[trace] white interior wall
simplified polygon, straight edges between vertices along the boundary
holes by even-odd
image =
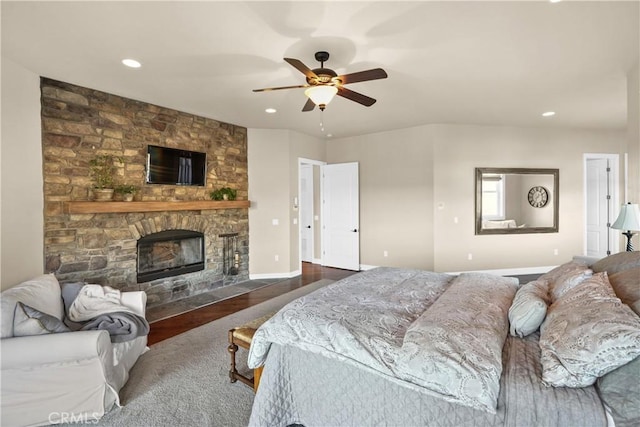
[[[287,276],[290,271],[289,261],[290,241],[288,222],[289,214],[289,130],[248,129],[248,163],[249,199],[251,203],[249,210],[249,270],[251,278],[282,277]]]
[[[436,133],[435,176],[435,202],[443,209],[437,209],[435,218],[434,263],[437,271],[462,271],[546,267],[560,264],[583,251],[583,202],[582,162],[584,152],[619,152],[625,135],[620,132],[606,132],[482,126],[466,126],[438,125]],[[559,168],[559,233],[548,233],[511,235],[474,235],[474,171],[476,167],[508,167]]]
[[[629,171],[628,172],[628,188],[629,194],[625,195],[627,201],[634,203],[640,203],[640,66],[638,62],[629,72],[627,78],[627,106],[628,110],[627,139],[627,147]],[[634,248],[640,247],[640,235],[636,234],[633,238],[633,244]]]
[[[327,159],[329,163],[358,162],[360,177],[360,242],[361,264],[365,266],[390,266],[419,268],[433,270],[433,147],[429,127],[417,127],[400,130],[327,141]]]
[[[432,269],[438,271],[458,271],[545,267],[559,264],[582,252],[582,221],[583,201],[582,178],[582,152],[620,152],[625,140],[624,132],[604,132],[452,125],[429,125],[415,128],[330,141],[327,145],[327,158],[330,163],[357,161],[361,163],[361,263],[365,265],[384,265]],[[560,169],[560,233],[512,235],[474,235],[474,181],[476,167],[527,167]]]
[[[249,224],[250,240],[249,249],[250,277],[255,279],[273,277],[289,277],[300,274],[299,245],[299,224],[293,222],[299,213],[293,208],[293,198],[298,196],[298,157],[322,161],[325,155],[324,142],[319,139],[288,130],[248,129],[249,198],[251,202],[249,213]]]
[[[0,211],[1,225],[0,244],[1,248],[0,277],[1,289],[6,289],[32,277],[43,273],[44,265],[43,186],[39,76],[5,58],[2,58],[1,96],[2,112],[1,135],[1,206]]]

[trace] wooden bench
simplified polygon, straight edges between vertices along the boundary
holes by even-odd
[[[236,368],[236,353],[239,346],[247,350],[249,349],[254,335],[256,331],[261,325],[275,314],[275,311],[264,316],[247,323],[241,326],[229,330],[228,335],[229,343],[228,350],[230,354],[231,366],[229,372],[230,382],[234,383],[238,380],[253,388],[254,392],[257,391],[263,367],[254,369],[254,377],[250,378],[239,373]]]

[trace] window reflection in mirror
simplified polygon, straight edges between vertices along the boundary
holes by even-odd
[[[476,168],[476,234],[510,234],[558,232],[558,182],[559,176],[558,169],[493,168]]]

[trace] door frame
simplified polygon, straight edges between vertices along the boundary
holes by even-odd
[[[306,247],[306,259],[303,255],[302,251],[305,246],[300,243],[300,258],[301,262],[309,262],[313,263],[314,259],[315,230],[314,217],[315,207],[314,200],[315,196],[313,175],[314,171],[313,165],[306,163],[300,163],[298,166],[299,174],[298,176],[299,180],[298,203],[299,210],[298,214],[300,241],[304,241],[303,236],[307,235],[308,240]],[[307,190],[306,198],[302,198],[302,180],[303,176],[308,179],[306,184]],[[308,232],[306,227],[308,225]]]
[[[303,164],[306,164],[314,166],[322,166],[327,164],[328,162],[299,157],[298,160],[297,178],[298,176],[297,200],[300,201],[301,187],[301,168]],[[301,203],[298,207],[297,221],[298,225],[297,231],[298,237],[298,259],[299,271],[302,271],[302,252],[301,213]],[[313,264],[321,263],[321,258],[319,259],[314,256],[315,248],[315,230],[311,233],[312,259]],[[322,215],[320,215],[320,220],[318,226],[321,231],[322,223]],[[321,195],[323,190],[322,181],[320,178],[320,193]],[[315,177],[311,187],[312,189],[312,193],[315,186]],[[320,241],[322,245],[322,233],[319,233]],[[315,226],[315,217],[312,211],[312,216]]]
[[[620,201],[620,155],[608,153],[583,153],[583,201],[584,205],[583,212],[583,254],[587,255],[587,210],[586,203],[588,190],[587,169],[587,160],[608,159],[611,170],[610,173],[611,184],[610,188],[611,202],[611,212],[610,223],[614,222],[615,218],[619,211]],[[608,236],[612,255],[620,251],[620,233],[613,232]]]

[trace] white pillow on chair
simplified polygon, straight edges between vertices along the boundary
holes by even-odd
[[[37,310],[19,301],[15,310],[13,330],[14,337],[40,335],[53,333],[70,332],[70,329],[60,320],[55,317]]]
[[[13,337],[13,330],[14,316],[17,303],[21,302],[43,313],[49,314],[59,320],[63,320],[64,313],[59,282],[53,274],[45,274],[24,282],[16,286],[3,291],[0,295],[1,338]]]

